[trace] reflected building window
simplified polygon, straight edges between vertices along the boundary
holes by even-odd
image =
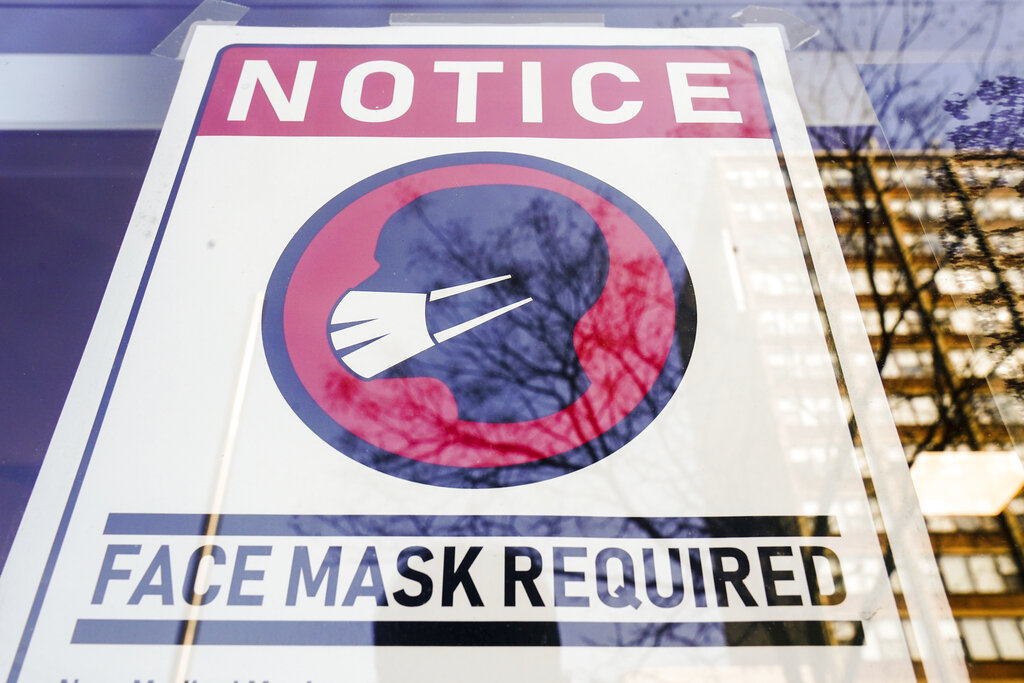
[[[844,149],[823,149],[818,155],[819,167],[851,279],[908,461],[925,451],[966,451],[1010,450],[1024,441],[1024,296],[1024,159],[1013,153],[893,152],[865,138],[852,138]],[[935,516],[925,518],[940,570],[967,653],[972,680],[1024,680],[1024,497],[1017,497],[999,517]],[[912,657],[921,659],[909,623],[905,624]],[[872,502],[872,514],[881,530],[878,505]],[[892,583],[899,592],[899,577],[893,570]],[[901,613],[906,616],[901,596],[897,595]]]

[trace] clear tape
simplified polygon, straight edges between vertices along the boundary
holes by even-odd
[[[479,25],[561,25],[584,26],[605,26],[605,18],[603,13],[588,13],[520,12],[496,13],[472,12],[425,12],[399,13],[390,13],[389,23],[393,26],[406,25],[436,25],[440,24]]]
[[[231,26],[236,25],[239,21],[250,9],[246,6],[222,0],[203,0],[188,16],[151,51],[152,55],[165,57],[176,60],[183,59],[188,47],[196,25],[224,25]]]
[[[793,50],[808,42],[820,33],[818,28],[785,11],[771,7],[751,5],[730,16],[734,21],[743,26],[775,27],[779,29],[786,50]]]

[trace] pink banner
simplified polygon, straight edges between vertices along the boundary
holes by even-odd
[[[756,64],[746,50],[718,48],[433,47],[364,46],[342,47],[235,46],[223,51],[202,116],[199,135],[304,136],[610,138],[684,137],[689,138],[771,138],[771,130],[766,114]]]

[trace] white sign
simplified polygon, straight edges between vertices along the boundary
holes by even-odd
[[[786,187],[820,183],[805,164],[791,176],[779,159],[807,158],[804,132],[777,35],[772,30],[652,31],[529,28],[329,30],[199,29],[94,331],[0,585],[0,663],[11,681],[474,681],[915,680],[857,465],[799,239],[796,217]]]

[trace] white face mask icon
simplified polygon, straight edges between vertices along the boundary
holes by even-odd
[[[426,311],[428,303],[457,295],[511,279],[511,274],[499,276],[421,293],[417,292],[391,292],[351,290],[344,295],[333,310],[330,321],[330,338],[333,347],[338,353],[355,346],[359,347],[340,356],[340,360],[351,370],[366,380],[426,350],[531,302],[531,296],[480,315],[461,323],[432,334],[428,331]]]
[[[507,185],[481,185],[440,190],[421,194],[390,215],[381,226],[374,250],[375,270],[357,285],[336,293],[338,297],[322,320],[325,340],[342,370],[361,380],[434,379],[452,393],[460,419],[489,423],[522,421],[554,414],[574,402],[591,385],[574,347],[575,326],[601,296],[609,261],[605,240],[594,219],[579,205],[561,194],[534,187]]]

